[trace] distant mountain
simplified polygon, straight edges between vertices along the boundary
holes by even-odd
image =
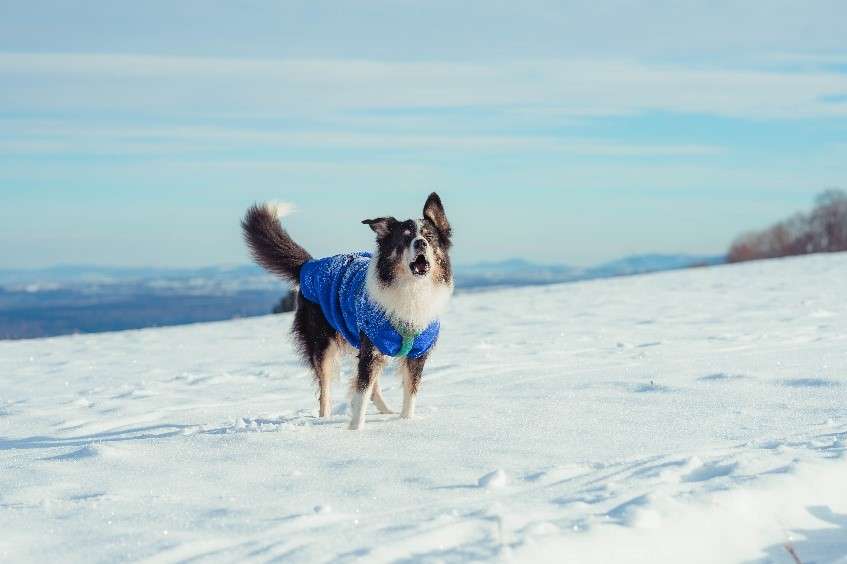
[[[287,285],[253,265],[233,267],[212,267],[193,269],[118,268],[76,265],[34,270],[0,270],[0,339],[41,337],[74,333],[87,333],[230,319],[268,314],[287,290]]]
[[[43,269],[0,269],[0,286],[8,290],[33,292],[72,288],[91,291],[109,286],[121,286],[174,292],[183,291],[193,294],[216,294],[247,290],[266,290],[280,287],[281,281],[253,264],[228,267],[216,266],[184,269],[109,267],[86,265],[62,265]],[[630,256],[586,268],[562,264],[537,263],[518,258],[454,266],[457,288],[468,288],[503,285],[544,284],[594,278],[626,275],[722,263],[726,257],[709,255],[661,254],[644,254]]]
[[[289,288],[284,282],[253,265],[188,269],[122,268],[76,265],[64,265],[40,270],[0,270],[0,339],[39,337],[81,332],[85,333],[229,319],[269,313]],[[724,257],[706,256],[645,254],[627,257],[589,268],[581,268],[563,264],[540,264],[518,259],[455,266],[456,287],[461,291],[495,287],[538,285],[626,275],[722,263]]]
[[[470,265],[460,265],[455,268],[456,288],[475,288],[493,286],[510,286],[548,284],[598,278],[602,278],[717,264],[725,262],[725,256],[670,254],[644,254],[630,256],[587,268],[576,267],[564,264],[541,264],[519,259],[512,259],[496,262],[482,262]]]
[[[53,290],[64,288],[85,288],[90,291],[99,288],[117,286],[141,287],[151,289],[166,288],[211,294],[248,289],[267,289],[280,286],[279,280],[255,265],[242,265],[230,267],[213,266],[209,267],[178,269],[143,267],[138,268],[79,265],[62,265],[43,269],[0,269],[0,286],[8,290],[30,291]]]
[[[578,277],[580,269],[563,264],[538,264],[522,259],[510,259],[496,262],[482,262],[470,265],[459,265],[454,268],[454,275],[457,288],[472,288],[509,285],[507,286],[546,284],[572,280]]]
[[[725,262],[725,256],[721,255],[654,254],[641,254],[621,258],[593,267],[584,270],[585,278],[599,278],[671,270],[696,266],[706,266],[720,264]]]

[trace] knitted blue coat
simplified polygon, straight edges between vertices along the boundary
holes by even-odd
[[[366,282],[368,266],[373,257],[370,253],[361,252],[310,260],[303,264],[300,271],[300,290],[306,299],[319,305],[325,317],[332,327],[341,333],[352,346],[360,348],[360,331],[366,335],[379,351],[386,355],[417,358],[428,352],[436,343],[440,328],[439,321],[434,321],[422,332],[418,334],[398,330],[391,321],[387,313],[369,298]]]

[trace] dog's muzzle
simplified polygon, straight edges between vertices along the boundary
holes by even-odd
[[[417,276],[422,276],[428,273],[430,269],[430,264],[423,253],[422,253],[417,256],[415,260],[409,264],[412,273]]]

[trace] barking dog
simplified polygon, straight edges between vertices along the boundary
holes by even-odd
[[[256,262],[269,271],[288,280],[298,288],[297,306],[292,329],[304,360],[311,366],[319,391],[319,416],[326,417],[331,413],[330,382],[339,369],[339,357],[344,350],[358,349],[358,369],[354,384],[350,429],[360,429],[364,423],[368,399],[372,400],[380,413],[392,413],[381,393],[379,377],[389,357],[397,357],[404,387],[402,417],[411,419],[425,362],[438,337],[440,327],[438,317],[452,296],[453,280],[448,251],[451,245],[451,229],[439,196],[432,192],[423,207],[423,219],[399,221],[392,216],[363,220],[376,234],[375,253],[363,252],[315,259],[290,237],[280,224],[281,210],[270,205],[250,207],[242,222],[245,240]]]

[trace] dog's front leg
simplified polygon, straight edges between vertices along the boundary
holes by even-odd
[[[360,346],[358,358],[358,369],[357,376],[354,382],[354,387],[351,405],[353,414],[349,429],[354,430],[361,429],[364,425],[368,401],[372,397],[373,387],[380,374],[385,362],[385,357],[374,346],[363,332],[360,336]]]
[[[414,417],[416,397],[420,384],[423,369],[426,362],[427,354],[415,359],[405,358],[401,359],[400,364],[403,380],[404,395],[401,416],[403,418],[410,418]]]

